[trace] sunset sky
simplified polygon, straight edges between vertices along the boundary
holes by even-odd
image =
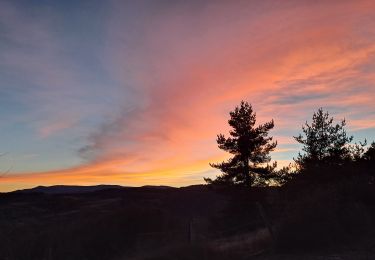
[[[311,119],[313,112],[322,107],[338,120],[346,117],[348,132],[354,135],[356,141],[366,138],[371,142],[375,136],[375,1],[249,1],[158,0],[140,1],[54,1],[0,0],[0,142],[0,167],[2,174],[0,181],[0,192],[42,185],[66,184],[71,185],[118,184],[127,186],[156,185],[184,186],[203,182],[203,177],[212,177],[220,173],[208,165],[222,160],[227,157],[216,145],[216,133],[227,133],[228,114],[242,99],[250,102],[257,113],[258,124],[275,119],[275,127],[271,134],[280,143],[271,158],[286,166],[301,149],[292,138],[300,132],[303,122]]]

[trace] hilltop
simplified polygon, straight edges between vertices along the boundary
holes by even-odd
[[[259,259],[285,259],[276,257],[287,255],[287,259],[303,255],[314,256],[331,255],[350,256],[354,254],[358,257],[374,253],[375,192],[372,184],[360,184],[348,179],[335,184],[327,183],[319,185],[304,183],[303,180],[280,187],[251,188],[226,188],[218,186],[199,185],[180,188],[147,186],[143,187],[97,186],[88,187],[70,186],[37,187],[33,189],[0,194],[0,259],[185,259],[248,259],[252,257]]]

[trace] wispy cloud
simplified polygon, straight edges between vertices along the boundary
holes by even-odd
[[[284,164],[296,154],[293,138],[301,124],[310,118],[314,110],[322,106],[339,118],[346,117],[350,130],[374,128],[375,67],[375,7],[373,1],[267,1],[255,3],[251,1],[177,2],[168,5],[163,1],[142,2],[126,1],[112,1],[101,32],[103,43],[92,53],[100,64],[100,69],[85,68],[78,58],[68,55],[71,45],[62,44],[62,34],[54,33],[53,15],[37,20],[7,6],[5,23],[11,33],[6,34],[6,39],[25,45],[25,37],[33,31],[29,45],[18,50],[12,47],[3,56],[0,66],[22,73],[24,81],[29,81],[33,91],[22,100],[32,108],[26,118],[32,118],[39,134],[47,139],[54,136],[72,135],[81,141],[77,152],[86,160],[82,166],[58,171],[15,176],[8,182],[43,183],[89,183],[112,182],[140,184],[153,183],[196,183],[203,173],[216,174],[208,167],[208,162],[219,160],[226,156],[217,149],[215,139],[217,132],[227,132],[226,121],[230,110],[243,98],[251,102],[257,112],[259,123],[275,118],[276,127],[273,133],[279,141],[279,149],[273,156]],[[28,20],[17,20],[18,15]],[[26,22],[30,27],[22,27]]]

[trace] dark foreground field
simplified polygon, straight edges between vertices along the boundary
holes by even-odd
[[[279,259],[375,259],[375,190],[373,184],[361,184],[355,180],[346,180],[339,183],[313,184],[293,184],[278,188],[233,189],[204,186],[193,186],[182,188],[156,187],[126,188],[114,186],[105,186],[92,188],[62,187],[40,188],[28,191],[0,194],[0,259],[81,259]]]

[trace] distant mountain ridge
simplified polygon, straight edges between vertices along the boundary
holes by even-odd
[[[104,190],[123,189],[130,188],[135,188],[158,189],[171,189],[174,187],[166,186],[156,186],[148,185],[140,187],[134,187],[115,185],[107,185],[102,184],[102,185],[85,186],[75,185],[64,185],[42,186],[38,186],[33,188],[14,191],[10,193],[33,193],[56,194],[70,194],[87,193],[99,191]]]
[[[38,186],[33,188],[14,191],[14,193],[35,193],[56,194],[62,194],[67,193],[65,194],[80,193],[85,193],[103,190],[112,189],[121,189],[125,188],[125,187],[118,185],[100,185],[90,186],[68,185],[55,185],[53,186]]]

